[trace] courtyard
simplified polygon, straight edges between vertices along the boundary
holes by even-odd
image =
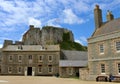
[[[117,83],[109,82],[102,82],[88,81],[83,81],[78,79],[70,78],[63,78],[49,77],[34,76],[0,76],[0,84],[115,84]]]

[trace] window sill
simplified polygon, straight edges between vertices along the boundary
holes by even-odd
[[[102,73],[100,74],[105,75],[107,73]]]
[[[118,52],[116,49],[116,53],[120,53],[120,49]]]
[[[104,55],[104,53],[100,53],[100,55]]]

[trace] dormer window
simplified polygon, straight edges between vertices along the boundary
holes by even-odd
[[[20,50],[24,49],[23,48],[22,45],[19,45],[18,48]]]

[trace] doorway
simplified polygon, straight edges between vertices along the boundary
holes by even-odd
[[[30,76],[32,76],[32,67],[28,67],[27,71],[27,75]]]

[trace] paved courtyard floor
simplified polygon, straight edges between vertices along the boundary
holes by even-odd
[[[119,83],[107,82],[102,82],[88,81],[83,81],[78,79],[66,78],[60,78],[52,77],[48,77],[34,76],[35,77],[31,76],[0,76],[0,84],[117,84]]]

